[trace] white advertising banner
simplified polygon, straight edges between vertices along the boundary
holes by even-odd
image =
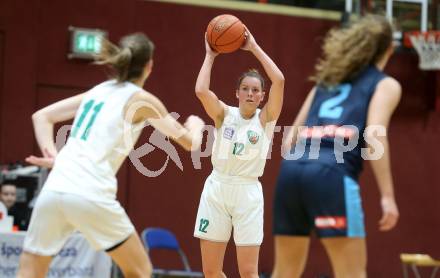
[[[62,250],[54,258],[51,264],[47,277],[54,278],[62,277],[77,278],[105,278],[110,277],[112,264],[111,259],[104,251],[97,252],[92,249],[84,237],[79,234],[73,234],[66,243]],[[18,270],[19,258],[22,252],[22,248],[25,235],[25,232],[20,232],[8,233],[0,232],[0,278],[15,278]]]

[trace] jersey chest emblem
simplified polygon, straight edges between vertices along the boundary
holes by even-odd
[[[227,127],[224,129],[223,136],[223,137],[230,140],[232,139],[235,132],[235,130],[231,127]]]
[[[259,135],[255,131],[249,130],[247,132],[248,139],[251,144],[255,144],[257,143],[259,139]]]

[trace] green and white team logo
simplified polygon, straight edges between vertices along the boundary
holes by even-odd
[[[251,144],[255,144],[257,143],[259,139],[259,135],[255,131],[249,130],[248,132],[247,130],[247,135],[249,140]]]

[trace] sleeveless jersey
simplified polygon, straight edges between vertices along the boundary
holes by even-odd
[[[305,154],[298,160],[303,161],[316,161],[329,164],[335,164],[352,177],[357,179],[362,169],[362,165],[361,148],[365,147],[364,132],[366,125],[369,104],[377,85],[386,75],[374,66],[369,66],[358,75],[352,82],[341,84],[333,88],[326,88],[321,86],[317,86],[314,98],[305,123],[306,129],[299,131],[300,141],[295,148],[299,145],[305,149]],[[319,145],[319,150],[315,147]]]
[[[213,165],[214,170],[221,174],[233,176],[256,178],[260,177],[263,173],[270,144],[272,131],[269,123],[266,129],[261,125],[259,117],[261,111],[259,108],[251,119],[244,119],[241,115],[238,107],[234,107],[228,106],[221,128],[216,129],[211,160]]]
[[[56,157],[54,166],[47,180],[43,190],[48,190],[76,194],[91,200],[103,201],[116,198],[117,182],[115,175],[124,160],[133,147],[142,129],[124,120],[124,108],[127,102],[134,94],[143,89],[130,82],[123,82],[117,83],[114,79],[97,85],[85,94],[75,117],[69,139]]]

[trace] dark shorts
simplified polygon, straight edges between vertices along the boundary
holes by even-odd
[[[308,236],[313,229],[319,237],[365,237],[364,219],[358,183],[335,166],[314,162],[303,162],[283,160],[276,187],[273,215],[273,230],[275,235]]]

